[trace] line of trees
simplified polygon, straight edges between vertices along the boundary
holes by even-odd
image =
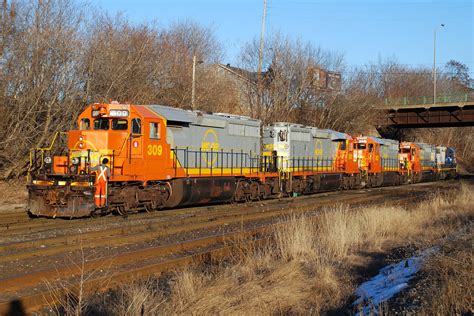
[[[180,22],[163,28],[152,22],[132,23],[123,15],[112,16],[78,0],[2,0],[0,13],[0,178],[10,178],[23,175],[28,165],[28,149],[48,144],[55,132],[72,128],[77,116],[88,103],[114,100],[138,104],[162,104],[183,108],[191,108],[191,74],[193,56],[203,63],[197,67],[196,108],[209,111],[237,113],[261,119],[265,124],[275,120],[288,121],[354,133],[367,133],[379,118],[373,109],[387,97],[430,94],[432,85],[430,69],[412,69],[392,61],[381,62],[358,69],[348,70],[344,65],[343,56],[278,33],[268,35],[263,54],[264,74],[256,74],[259,44],[256,40],[243,44],[239,67],[256,76],[257,80],[248,79],[244,88],[228,89],[236,83],[207,66],[223,62],[224,46],[217,39],[212,29],[190,21]],[[465,65],[452,61],[447,72],[438,79],[440,93],[466,90],[472,83]],[[309,71],[314,66],[343,73],[343,85],[341,90],[323,91],[314,88]]]

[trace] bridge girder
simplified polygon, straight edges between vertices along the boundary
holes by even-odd
[[[428,107],[424,106],[417,107],[389,109],[386,112],[387,118],[385,126],[391,126],[397,128],[425,128],[448,127],[457,127],[474,126],[474,104],[468,104],[470,105],[456,106],[458,105]]]

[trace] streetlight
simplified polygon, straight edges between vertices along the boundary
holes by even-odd
[[[434,54],[433,71],[433,105],[437,104],[436,103],[436,84],[437,80],[436,67],[436,33],[437,29],[435,26],[434,31],[434,46],[433,44],[434,49],[433,56]],[[441,27],[444,27],[445,25],[446,24],[441,24]]]
[[[202,60],[198,61],[197,60],[196,56],[194,54],[193,58],[192,73],[192,94],[191,99],[192,97],[191,104],[192,110],[196,109],[195,108],[195,76],[196,64],[200,64],[204,62]]]

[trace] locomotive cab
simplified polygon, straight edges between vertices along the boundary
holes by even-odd
[[[409,175],[414,174],[416,175],[422,171],[420,159],[420,150],[419,146],[414,143],[408,142],[401,142],[400,145],[399,162],[401,170],[406,170]]]
[[[143,117],[131,109],[130,105],[111,103],[113,104],[93,104],[80,115],[77,122],[79,129],[70,131],[68,135],[68,146],[70,155],[70,159],[73,163],[70,169],[71,173],[90,173],[90,167],[97,166],[105,157],[109,161],[108,166],[111,172],[111,177],[124,174],[125,157],[133,158],[141,158],[143,154],[142,123]]]
[[[368,186],[394,185],[400,183],[401,181],[399,174],[398,156],[399,152],[399,145],[398,141],[387,139],[383,139],[375,137],[368,137],[360,136],[355,138],[354,143],[354,161],[356,161],[361,172],[361,176],[365,181]]]
[[[94,185],[96,176],[92,168],[99,165],[106,157],[111,180],[120,180],[132,177],[141,170],[134,170],[131,165],[139,165],[134,161],[142,159],[144,144],[142,122],[145,121],[142,115],[134,110],[130,105],[113,103],[109,104],[93,104],[87,107],[79,116],[77,122],[78,129],[60,134],[67,135],[67,149],[57,149],[56,136],[49,148],[33,149],[30,161],[29,201],[28,209],[30,214],[57,217],[75,217],[88,216],[97,210],[94,200],[95,189]],[[155,128],[149,135],[156,135],[160,132]],[[159,123],[151,127],[157,127]]]
[[[354,161],[356,161],[359,168],[363,173],[373,173],[380,172],[380,144],[376,142],[373,138],[369,137],[363,137],[359,136],[354,141]]]
[[[455,152],[454,148],[442,146],[436,146],[436,171],[439,179],[454,178],[456,175],[456,161]]]

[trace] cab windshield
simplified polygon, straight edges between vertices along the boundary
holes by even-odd
[[[401,151],[401,153],[410,153],[410,148],[402,148]]]
[[[112,119],[104,118],[98,118],[94,120],[94,130],[107,130],[111,127],[112,130],[128,130],[128,121],[125,119],[116,118]]]
[[[367,148],[367,144],[365,143],[358,143],[356,144],[355,144],[357,149],[365,149]]]

